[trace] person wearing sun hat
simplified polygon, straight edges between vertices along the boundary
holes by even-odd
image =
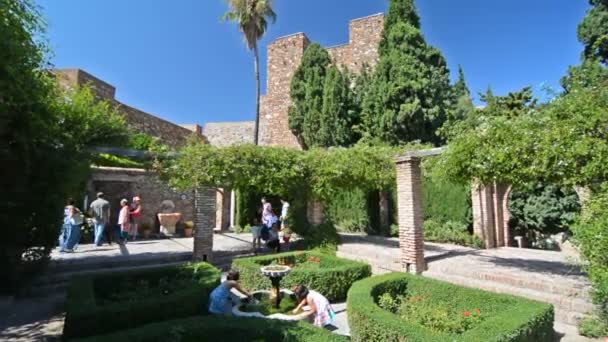
[[[139,196],[135,196],[132,203],[130,207],[129,216],[130,220],[129,233],[130,239],[134,241],[136,239],[141,217],[141,200]]]

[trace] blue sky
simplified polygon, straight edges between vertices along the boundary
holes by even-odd
[[[120,101],[177,123],[254,120],[254,100],[253,55],[247,50],[235,25],[219,21],[227,6],[222,0],[37,0],[48,23],[48,37],[54,54],[51,61],[58,68],[77,67],[85,70],[115,86]],[[455,78],[458,64],[463,66],[468,84],[474,95],[491,85],[496,95],[530,85],[539,91],[544,84],[559,90],[559,80],[565,73],[569,65],[578,63],[582,48],[576,39],[576,27],[583,17],[588,6],[586,0],[419,0],[417,4],[426,41],[441,49]],[[274,0],[278,19],[260,43],[263,91],[265,93],[266,45],[277,37],[296,32],[305,32],[311,40],[329,46],[348,42],[348,20],[386,11],[388,0]]]

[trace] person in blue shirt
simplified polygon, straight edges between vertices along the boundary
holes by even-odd
[[[211,314],[224,315],[231,315],[232,306],[231,291],[233,288],[249,297],[251,297],[250,293],[242,288],[239,283],[240,274],[237,270],[232,270],[227,274],[227,279],[215,288],[210,295],[208,309]]]

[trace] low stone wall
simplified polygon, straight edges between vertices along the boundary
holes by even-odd
[[[111,222],[116,224],[120,205],[120,199],[125,198],[131,202],[134,196],[140,196],[142,205],[142,223],[148,223],[154,227],[154,231],[158,231],[158,222],[156,215],[160,208],[161,203],[165,200],[171,200],[175,205],[175,211],[182,213],[182,222],[194,220],[194,194],[192,191],[184,192],[177,192],[171,189],[154,174],[142,169],[135,169],[104,167],[94,167],[87,189],[88,201],[90,203],[94,200],[97,192],[104,192],[106,199],[110,202],[111,208]]]

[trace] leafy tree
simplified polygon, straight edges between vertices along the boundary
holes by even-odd
[[[579,40],[584,46],[583,58],[587,60],[599,60],[605,64],[608,60],[608,0],[588,0],[591,6],[582,22],[579,24],[577,33]]]
[[[315,42],[306,49],[301,64],[294,74],[291,85],[291,92],[292,104],[289,109],[289,124],[290,128],[304,148],[339,146],[348,146],[355,142],[356,138],[352,128],[356,123],[357,118],[350,77],[347,71],[342,72],[337,66],[332,65],[328,52]]]
[[[9,292],[15,289],[25,275],[47,258],[58,237],[63,205],[66,196],[78,193],[87,177],[92,157],[88,151],[89,147],[109,141],[117,141],[126,138],[124,121],[109,105],[96,103],[90,89],[84,88],[72,93],[61,92],[49,72],[44,70],[49,66],[44,57],[46,49],[43,38],[44,26],[36,7],[28,0],[0,0],[0,116],[0,159],[3,163],[0,173],[0,225],[13,228],[6,230],[0,242],[0,264],[5,276],[0,284],[0,292]]]
[[[379,61],[374,71],[370,88],[364,99],[362,115],[362,127],[366,134],[392,144],[417,140],[439,144],[442,140],[436,135],[436,131],[446,119],[450,100],[449,72],[444,58],[439,50],[427,45],[420,30],[420,22],[412,0],[392,0],[385,21],[383,34],[379,49]]]
[[[606,70],[606,64],[608,61],[608,1],[604,0],[589,0],[591,6],[582,22],[578,26],[578,39],[584,46],[584,50],[581,57],[582,63],[579,65],[570,67],[567,75],[562,80],[562,85],[567,93],[576,87],[591,87],[596,85],[604,80],[608,79],[608,70]]]
[[[300,65],[294,74],[291,83],[290,95],[292,100],[292,104],[289,109],[289,127],[304,148],[315,146],[315,136],[319,131],[322,124],[323,98],[327,68],[331,62],[328,52],[317,43],[313,43],[308,46],[305,51]]]
[[[533,231],[544,234],[554,234],[566,231],[573,222],[580,209],[579,199],[576,193],[573,189],[564,188],[551,184],[538,184],[531,188],[517,188],[512,191],[509,198],[509,208],[512,218],[512,223],[518,231]]]
[[[276,22],[276,14],[272,8],[272,0],[226,0],[230,9],[226,12],[222,19],[237,23],[239,29],[243,34],[245,42],[250,50],[254,52],[254,70],[256,82],[256,114],[254,132],[254,143],[258,145],[259,135],[260,97],[259,55],[258,50],[258,41],[262,38],[266,31],[269,21]]]

